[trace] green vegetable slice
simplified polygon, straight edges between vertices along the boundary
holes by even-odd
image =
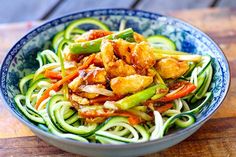
[[[76,43],[70,43],[69,45],[70,53],[75,54],[87,54],[99,52],[100,50],[101,43],[103,39],[116,39],[120,38],[124,39],[129,40],[132,38],[133,38],[133,30],[130,28],[127,29],[123,31],[112,34],[104,37],[89,41]]]
[[[174,42],[168,38],[164,36],[160,35],[153,35],[155,36],[151,36],[147,38],[147,40],[153,47],[162,49],[167,50],[176,50],[176,46]]]
[[[54,37],[52,41],[52,44],[55,51],[57,50],[59,43],[63,40],[64,36],[64,31],[61,31],[57,33]]]
[[[73,30],[79,26],[85,24],[91,24],[95,25],[100,28],[100,29],[109,31],[109,30],[108,26],[103,23],[100,21],[96,19],[90,18],[82,18],[84,19],[80,19],[73,22],[66,28],[64,36],[66,39],[70,39],[71,35]]]

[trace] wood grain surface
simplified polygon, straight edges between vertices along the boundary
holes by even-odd
[[[184,156],[199,157],[197,156],[205,157],[214,156],[212,157],[236,156],[236,98],[236,10],[232,9],[200,9],[196,10],[175,12],[170,13],[170,15],[180,18],[192,24],[208,34],[216,41],[225,53],[229,61],[231,69],[231,84],[228,95],[220,108],[208,122],[193,135],[184,141],[170,148],[158,153],[147,155],[147,157],[179,157]],[[16,119],[11,115],[1,101],[0,103],[0,157],[11,156],[69,156],[80,156],[65,152],[47,144],[38,138],[34,136],[32,132],[24,126]],[[4,25],[0,25],[0,41],[1,45],[0,50],[0,61],[11,46],[27,31],[39,23],[29,23],[14,24]]]

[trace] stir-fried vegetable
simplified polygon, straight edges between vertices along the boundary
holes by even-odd
[[[117,105],[120,109],[125,110],[126,110],[142,103],[149,99],[155,95],[156,91],[162,91],[163,88],[165,91],[166,87],[164,86],[164,89],[163,86],[163,85],[156,85],[151,87],[150,87],[142,91],[136,93],[130,96],[128,96],[116,102],[116,107]],[[161,93],[158,93],[159,98],[165,95],[167,93],[165,92]]]
[[[32,74],[26,75],[19,83],[19,87],[21,94],[17,95],[14,99],[19,110],[29,119],[36,124],[43,130],[64,138],[68,138],[84,142],[96,142],[104,144],[118,144],[143,142],[160,138],[167,134],[169,128],[184,128],[188,127],[194,123],[197,115],[211,99],[212,94],[209,90],[213,74],[213,69],[211,65],[211,58],[207,56],[195,55],[179,51],[174,42],[166,36],[156,35],[147,38],[137,33],[131,28],[125,29],[126,20],[121,20],[120,32],[113,32],[102,22],[96,19],[86,18],[77,20],[69,24],[67,28],[58,32],[52,40],[53,50],[45,50],[37,54],[37,59],[39,63],[39,69]],[[81,29],[83,24],[90,25],[99,29],[86,31]]]

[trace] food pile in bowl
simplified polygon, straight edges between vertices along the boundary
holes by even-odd
[[[212,93],[209,89],[213,77],[212,58],[208,55],[201,55],[188,53],[177,50],[176,43],[168,37],[164,35],[155,34],[145,37],[140,33],[136,32],[131,28],[126,27],[126,21],[122,19],[118,30],[110,30],[108,26],[100,20],[93,18],[83,18],[72,22],[63,30],[58,32],[52,39],[52,45],[38,52],[34,60],[37,60],[38,66],[35,70],[21,78],[19,82],[20,93],[14,97],[15,102],[21,113],[41,129],[61,137],[85,142],[107,144],[119,144],[144,142],[161,138],[170,132],[191,126],[196,121],[196,117],[205,105],[208,104],[212,97]],[[97,29],[83,29],[79,27],[86,24],[93,25]]]

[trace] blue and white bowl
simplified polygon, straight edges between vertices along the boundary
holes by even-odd
[[[1,71],[0,75],[1,83],[0,85],[2,98],[5,104],[8,108],[20,121],[26,125],[39,137],[50,144],[69,152],[85,155],[92,156],[136,156],[159,151],[174,145],[187,138],[203,125],[215,111],[219,108],[227,93],[230,82],[230,75],[229,66],[226,58],[218,46],[205,34],[196,28],[180,20],[170,17],[148,12],[122,9],[102,9],[75,13],[47,22],[31,31],[19,40],[7,54],[1,66]],[[146,36],[149,36],[157,34],[165,35],[175,42],[178,50],[196,54],[206,55],[207,54],[213,58],[213,62],[214,74],[210,89],[213,93],[213,98],[210,105],[206,106],[197,117],[197,121],[191,126],[185,129],[180,130],[165,136],[164,138],[147,142],[123,145],[105,145],[90,143],[88,144],[68,139],[61,138],[55,135],[46,132],[40,129],[26,118],[24,116],[17,108],[13,100],[14,96],[19,93],[18,83],[19,79],[37,69],[38,65],[36,61],[36,56],[37,52],[43,50],[45,46],[47,46],[52,38],[57,32],[63,30],[71,21],[86,17],[90,17],[98,19],[102,21],[109,26],[111,30],[119,30],[120,20],[124,19],[127,21],[126,28],[131,27],[136,31]],[[91,25],[84,25],[83,29],[91,29]]]

